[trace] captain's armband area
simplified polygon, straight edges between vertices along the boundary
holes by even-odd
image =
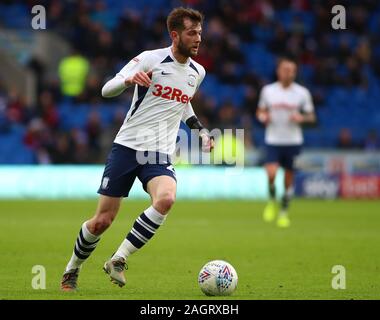
[[[205,128],[203,126],[197,117],[195,116],[191,116],[190,118],[186,120],[186,122],[187,126],[191,129],[196,129],[201,130]]]

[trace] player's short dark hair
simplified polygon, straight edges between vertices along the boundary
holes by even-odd
[[[170,12],[170,13],[167,18],[167,28],[169,32],[174,31],[180,32],[185,29],[184,24],[184,19],[188,18],[189,19],[193,22],[202,24],[203,22],[203,18],[204,18],[202,13],[194,9],[190,8],[179,7],[174,9]]]
[[[280,66],[282,62],[289,62],[294,63],[297,67],[298,65],[297,61],[294,57],[290,56],[282,56],[277,59],[277,67],[279,67]]]

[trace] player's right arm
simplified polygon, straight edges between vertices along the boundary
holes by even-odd
[[[256,116],[259,122],[264,123],[262,124],[267,125],[270,121],[270,116],[267,102],[266,101],[266,88],[264,87],[261,92],[257,110],[256,112]]]
[[[314,107],[311,94],[308,89],[304,88],[303,92],[304,98],[301,109],[302,113],[300,112],[295,112],[291,115],[290,120],[295,123],[299,124],[310,123],[315,123],[316,119],[315,113],[314,111]]]
[[[131,60],[128,64],[123,67],[119,73],[105,84],[102,89],[102,96],[107,98],[114,97],[119,95],[127,88],[133,85],[138,85],[148,87],[151,85],[151,68],[149,58],[149,54],[146,50],[138,56]]]

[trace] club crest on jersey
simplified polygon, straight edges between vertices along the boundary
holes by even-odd
[[[187,84],[192,87],[194,87],[196,82],[196,76],[192,74],[191,73],[188,77],[188,79]]]

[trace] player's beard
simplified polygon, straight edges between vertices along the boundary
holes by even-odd
[[[182,55],[186,57],[193,57],[197,55],[195,54],[193,54],[191,50],[191,47],[186,47],[186,46],[180,37],[179,42],[177,48],[178,48],[178,52]]]

